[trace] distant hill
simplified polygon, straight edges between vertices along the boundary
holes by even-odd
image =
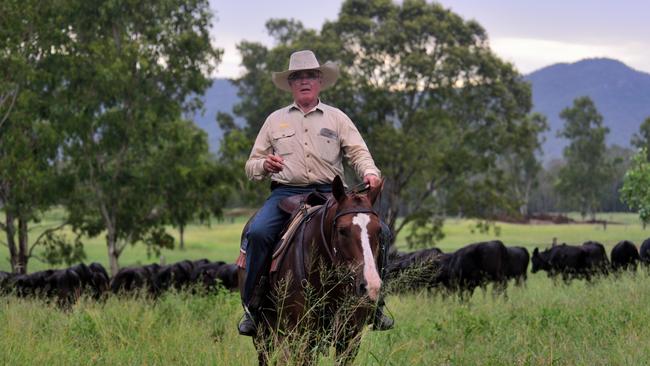
[[[562,150],[567,144],[567,140],[556,137],[557,131],[563,128],[564,122],[559,116],[561,110],[572,105],[575,98],[588,95],[594,102],[598,111],[604,118],[604,124],[611,130],[606,139],[608,145],[615,144],[629,148],[631,136],[638,131],[641,124],[650,114],[650,74],[635,70],[618,61],[604,58],[584,60],[569,64],[563,63],[551,65],[527,75],[525,79],[531,82],[534,110],[547,116],[551,130],[546,135],[546,141],[543,147],[545,161],[562,156]]]
[[[193,118],[197,125],[208,133],[210,149],[213,153],[217,151],[223,134],[216,121],[216,116],[218,112],[232,113],[232,107],[238,102],[237,89],[228,79],[215,79],[211,87],[207,89],[203,97],[204,106],[203,111],[196,113]]]
[[[543,68],[525,76],[532,86],[534,110],[547,116],[551,130],[545,135],[546,141],[543,147],[545,161],[561,157],[563,148],[568,141],[556,137],[557,131],[563,127],[564,121],[558,116],[561,110],[572,105],[575,98],[582,96],[590,96],[595,103],[598,110],[604,117],[604,123],[611,130],[606,139],[608,144],[615,144],[625,147],[630,146],[631,136],[639,130],[639,126],[650,114],[650,74],[635,70],[616,60],[601,58],[584,60],[569,64],[564,63],[556,64]],[[213,84],[206,92],[204,98],[205,105],[203,114],[198,113],[193,117],[199,126],[208,132],[211,150],[217,151],[222,134],[216,122],[217,111],[230,112],[238,100],[236,87],[226,79],[216,79]]]

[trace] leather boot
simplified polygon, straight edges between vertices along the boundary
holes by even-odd
[[[258,325],[260,320],[260,310],[262,307],[262,302],[266,295],[267,284],[268,280],[268,276],[261,276],[254,290],[248,305],[244,305],[244,313],[238,325],[238,331],[240,335],[249,336],[253,336],[256,334]]]

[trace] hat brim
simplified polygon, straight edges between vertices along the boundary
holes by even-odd
[[[281,72],[272,72],[272,80],[276,87],[285,91],[292,92],[288,80],[289,75],[297,71],[306,70],[319,70],[322,74],[321,90],[325,90],[335,84],[339,76],[339,67],[334,63],[329,61],[316,68],[301,69],[293,70],[289,70]]]

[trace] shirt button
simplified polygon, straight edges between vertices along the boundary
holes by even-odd
[[[308,172],[311,173],[311,169],[309,169]]]
[[[306,141],[304,144],[306,147],[308,145]]]
[[[309,158],[310,156],[308,153],[306,157]]]
[[[308,132],[308,129],[303,130],[306,132]]]

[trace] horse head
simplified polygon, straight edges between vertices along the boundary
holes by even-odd
[[[332,184],[333,197],[336,202],[329,211],[327,215],[327,220],[332,227],[329,244],[335,266],[346,266],[354,272],[354,287],[358,296],[368,296],[371,300],[377,301],[382,282],[377,267],[377,261],[380,244],[381,223],[377,214],[373,209],[373,204],[377,197],[381,187],[366,193],[347,193],[340,178],[337,175]]]

